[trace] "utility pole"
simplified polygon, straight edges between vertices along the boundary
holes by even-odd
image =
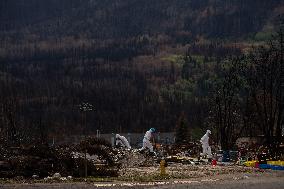
[[[281,132],[280,136],[284,135],[283,134],[283,119],[284,101],[284,56],[284,52],[283,47],[284,49],[283,43],[284,43],[283,39],[284,31],[283,32],[284,21],[281,21],[280,28],[280,34],[279,32],[280,38],[280,62],[281,66],[280,85],[281,88],[280,89],[281,98],[280,109],[281,113],[280,117],[281,121],[281,127],[280,125],[281,131],[279,132]]]
[[[84,126],[84,138],[85,142],[84,157],[85,174],[85,178],[87,178],[87,140],[86,142],[87,136],[87,127],[86,116],[88,115],[86,115],[88,111],[92,111],[94,109],[92,105],[88,103],[84,103],[84,102],[79,105],[80,112],[81,110],[82,114],[82,118],[83,116],[82,122],[82,126]]]

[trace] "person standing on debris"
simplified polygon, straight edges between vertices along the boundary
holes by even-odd
[[[211,133],[211,131],[209,130],[207,130],[205,135],[201,138],[200,142],[202,143],[203,152],[199,155],[204,156],[208,155],[207,156],[208,158],[212,158],[211,147],[209,145],[209,136]]]
[[[131,147],[128,141],[125,137],[118,134],[116,134],[116,146],[120,145],[125,148],[131,149]]]
[[[150,141],[154,132],[155,132],[155,128],[152,128],[146,132],[144,137],[143,140],[143,145],[141,149],[139,150],[141,151],[146,149],[147,147],[150,151],[150,152],[155,154],[156,156],[156,154],[153,150],[153,146]]]

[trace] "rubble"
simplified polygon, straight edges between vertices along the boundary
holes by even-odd
[[[152,156],[131,150],[128,150],[118,149],[117,156],[116,154],[116,159],[121,168],[134,167],[148,167],[153,166],[158,163],[154,160],[157,160]]]
[[[200,159],[198,156],[198,146],[195,144],[191,144],[191,148],[195,148],[194,153],[188,149],[188,146],[182,146],[182,150],[177,148],[177,146],[171,147],[161,149],[163,150],[164,158],[167,162],[166,173],[166,178],[189,178],[206,177],[214,175],[222,175],[224,174],[233,175],[241,173],[246,173],[263,172],[263,170],[250,167],[241,166],[237,164],[237,151],[232,151],[232,156],[229,162],[217,162],[215,158],[216,165],[212,167],[211,160],[205,159]],[[146,156],[134,150],[126,151],[122,149],[118,149],[116,159],[121,164],[119,174],[119,178],[122,180],[127,180],[131,181],[136,180],[141,181],[145,181],[145,175],[147,175],[147,178],[158,179],[160,178],[160,168],[159,161],[161,157]]]
[[[34,179],[38,179],[40,177],[37,175],[32,175],[33,180]]]
[[[117,176],[118,169],[113,158],[114,154],[110,144],[103,140],[99,139],[88,138],[87,140],[83,141],[78,145],[51,147],[45,144],[41,144],[9,148],[8,147],[0,148],[2,153],[0,156],[0,177],[5,178],[13,178],[18,176],[22,176],[26,178],[47,178],[44,180],[49,180],[51,175],[55,178],[62,178],[65,176],[69,176],[80,177],[84,176],[85,156],[85,152],[87,152],[87,158],[86,158],[88,169],[88,175],[93,176]]]
[[[53,179],[53,177],[48,176],[44,178],[44,181],[48,181]]]
[[[100,176],[118,177],[118,179],[127,180],[143,180],[146,174],[148,178],[160,179],[159,163],[162,158],[166,161],[166,171],[165,178],[187,178],[204,177],[212,175],[241,173],[261,171],[263,170],[250,167],[239,166],[240,160],[236,163],[236,159],[242,157],[247,160],[250,157],[257,157],[255,152],[245,150],[240,152],[234,151],[230,162],[216,162],[215,166],[211,166],[211,162],[206,159],[200,159],[200,143],[189,143],[188,145],[174,146],[161,146],[157,151],[157,155],[146,153],[131,149],[118,148],[114,148],[107,142],[103,140],[95,138],[88,138],[77,145],[51,147],[43,144],[17,147],[11,148],[0,148],[0,152],[4,152],[0,156],[0,177],[7,178],[14,178],[18,177],[38,179],[44,178],[44,181],[64,181],[73,180],[73,177],[85,177],[85,163],[87,163],[87,172],[89,176]],[[261,157],[267,158],[267,155],[262,155]],[[268,162],[267,160],[262,162]]]
[[[62,177],[61,176],[60,173],[53,173],[55,174],[51,177],[54,179],[58,179]]]

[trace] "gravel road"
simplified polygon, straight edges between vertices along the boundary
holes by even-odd
[[[161,181],[155,182],[135,183],[125,182],[96,183],[56,183],[44,184],[40,183],[34,184],[8,184],[0,185],[0,189],[44,189],[78,189],[109,188],[113,189],[122,188],[151,188],[172,189],[176,188],[181,189],[191,188],[198,189],[284,189],[284,171],[275,172],[271,172],[259,174],[246,174],[242,173],[238,174],[220,175],[212,177],[197,178],[193,179],[181,180]]]

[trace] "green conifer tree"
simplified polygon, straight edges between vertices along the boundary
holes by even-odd
[[[190,139],[189,134],[189,130],[186,118],[184,112],[182,112],[178,120],[176,127],[176,131],[175,136],[176,138],[175,143],[178,144],[184,144],[188,143]]]

